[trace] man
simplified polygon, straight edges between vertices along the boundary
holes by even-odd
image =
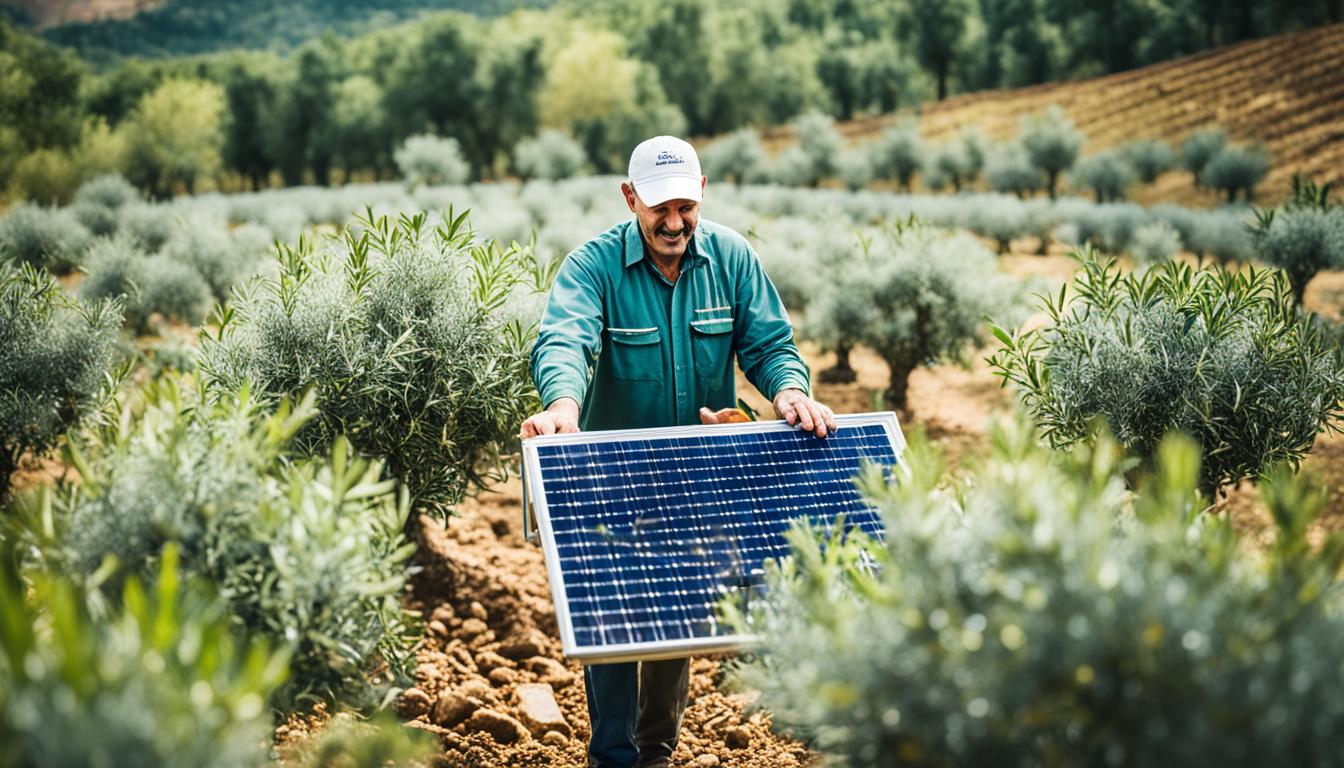
[[[680,139],[661,135],[641,143],[630,156],[629,179],[621,188],[634,219],[616,226],[579,247],[562,264],[547,305],[532,356],[532,373],[545,410],[528,418],[521,427],[522,438],[584,430],[653,427],[720,422],[735,402],[734,354],[751,383],[772,400],[777,416],[821,438],[836,429],[831,411],[809,397],[809,374],[793,342],[793,333],[785,309],[746,239],[727,228],[699,218],[705,182],[694,147]],[[586,666],[585,681],[591,725],[590,761],[595,767],[666,766],[674,750],[687,696],[689,659]]]

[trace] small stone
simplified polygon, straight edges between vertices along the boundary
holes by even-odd
[[[432,717],[434,722],[444,727],[451,727],[466,719],[477,707],[470,698],[459,692],[448,691],[440,694],[434,708]]]
[[[463,621],[460,630],[461,635],[469,638],[478,636],[488,631],[488,627],[483,620],[472,618]]]
[[[496,653],[488,651],[484,651],[477,654],[474,658],[475,664],[479,670],[488,674],[489,672],[499,668],[509,668],[513,667],[513,662]]]
[[[745,728],[736,727],[728,730],[725,735],[724,740],[725,744],[731,748],[736,749],[744,749],[750,745],[751,737],[749,733]]]
[[[504,686],[513,683],[517,678],[517,671],[506,667],[501,667],[493,670],[487,676],[491,683],[497,686]]]
[[[435,664],[425,662],[417,665],[414,675],[417,680],[427,681],[440,679],[441,675]]]
[[[432,620],[438,621],[447,624],[455,618],[456,614],[451,604],[444,603],[435,608],[431,616]]]
[[[516,719],[491,709],[477,709],[465,723],[465,729],[470,732],[484,732],[489,734],[498,742],[502,744],[510,744],[528,737],[528,733],[525,727]]]
[[[469,613],[471,617],[484,621],[488,618],[488,613],[482,604],[478,601],[472,601],[469,606]]]
[[[565,747],[568,743],[568,739],[564,733],[552,730],[546,732],[542,738],[542,742],[549,746],[560,748]]]
[[[403,691],[397,702],[397,710],[405,718],[412,719],[424,714],[429,711],[433,704],[429,695],[419,688],[412,687]]]
[[[537,675],[538,682],[548,684],[557,690],[563,689],[573,683],[575,679],[575,674],[559,661],[547,657],[537,656],[524,662],[525,668]]]
[[[429,633],[437,637],[446,637],[448,634],[448,630],[446,624],[439,620],[432,620],[428,625],[428,629]]]
[[[535,631],[521,637],[506,640],[499,649],[499,654],[510,659],[519,660],[544,655],[546,647],[546,638]]]
[[[483,678],[475,677],[464,682],[457,687],[457,692],[464,696],[484,701],[490,700],[494,698],[494,693],[491,686]]]
[[[550,685],[533,683],[519,685],[516,690],[518,702],[517,711],[520,719],[534,735],[552,731],[558,731],[564,734],[570,734],[570,729],[554,698],[554,692]]]
[[[718,756],[713,754],[704,754],[695,758],[693,765],[697,768],[717,768],[720,764],[720,760]]]

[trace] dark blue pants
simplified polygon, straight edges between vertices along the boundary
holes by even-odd
[[[641,768],[667,765],[676,746],[679,729],[687,701],[689,674],[689,658],[671,660],[618,663],[585,666],[585,687],[591,727],[589,761],[592,768]]]

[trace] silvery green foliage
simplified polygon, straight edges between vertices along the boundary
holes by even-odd
[[[470,489],[500,475],[503,450],[516,436],[518,424],[537,406],[528,372],[528,353],[536,316],[525,323],[500,311],[518,290],[547,291],[548,272],[540,271],[528,251],[475,240],[462,214],[433,229],[424,213],[393,220],[375,215],[362,219],[359,229],[316,245],[310,240],[278,248],[279,276],[257,283],[220,315],[218,333],[203,337],[198,366],[210,390],[229,392],[249,382],[259,395],[273,402],[314,389],[319,415],[298,438],[305,453],[324,453],[337,435],[346,435],[362,454],[385,459],[388,471],[408,485],[420,505],[440,514]]]
[[[852,239],[851,235],[836,228],[794,218],[783,218],[763,222],[749,232],[764,269],[788,309],[799,313],[807,307],[818,282],[816,277],[823,269],[825,255],[833,252],[837,245],[848,244]]]
[[[774,157],[770,164],[768,174],[770,181],[774,184],[787,187],[815,186],[821,180],[814,163],[805,150],[797,146],[792,146],[782,151]]]
[[[757,694],[754,705],[770,713],[773,727],[807,742],[835,766],[904,766],[1179,765],[1197,768],[1279,764],[1340,765],[1344,748],[1344,649],[1337,640],[1344,628],[1338,576],[1344,544],[1335,532],[1320,546],[1309,543],[1308,531],[1324,511],[1325,493],[1283,473],[1261,487],[1275,528],[1271,546],[1242,542],[1227,516],[1198,515],[1199,449],[1176,437],[1160,445],[1157,467],[1132,494],[1126,486],[1131,464],[1110,438],[1065,454],[1042,447],[1028,424],[995,426],[986,459],[950,478],[925,439],[913,439],[904,459],[912,471],[893,482],[871,472],[860,480],[861,490],[883,513],[888,533],[880,543],[854,533],[798,527],[789,533],[792,556],[766,573],[766,596],[743,616],[726,607],[735,629],[761,637],[761,644],[729,669],[730,681]]]
[[[163,255],[195,270],[205,281],[216,300],[226,300],[234,286],[240,283],[255,269],[256,263],[265,251],[255,251],[256,242],[247,248],[241,247],[224,222],[200,217],[183,220],[162,249]]]
[[[1198,211],[1170,204],[1163,204],[1151,208],[1150,213],[1156,218],[1167,223],[1177,230],[1186,249],[1195,253],[1202,263],[1203,259],[1211,257],[1224,264],[1247,261],[1252,255],[1251,239],[1247,226],[1250,221],[1249,212],[1228,208],[1211,211]]]
[[[1052,200],[1055,196],[1058,176],[1072,167],[1085,140],[1085,136],[1076,129],[1071,119],[1055,104],[1043,112],[1022,118],[1019,127],[1019,141],[1029,161],[1045,178],[1045,189]]]
[[[1220,127],[1213,126],[1192,132],[1181,144],[1180,153],[1182,165],[1194,176],[1197,185],[1203,184],[1203,172],[1209,161],[1227,145],[1228,139],[1226,131]]]
[[[853,192],[864,189],[870,185],[874,177],[873,163],[868,153],[862,149],[846,149],[838,154],[835,163],[837,175],[846,188]]]
[[[21,203],[11,207],[0,220],[0,260],[46,268],[59,274],[67,273],[82,263],[84,253],[92,240],[92,235],[69,209],[48,208],[27,203]]]
[[[1235,202],[1239,193],[1248,203],[1253,200],[1255,187],[1269,171],[1269,154],[1263,147],[1256,146],[1228,145],[1209,158],[1201,173],[1201,181],[1205,186],[1224,192],[1228,203]]]
[[[1163,263],[1171,260],[1181,250],[1181,240],[1180,235],[1175,228],[1164,222],[1159,221],[1143,225],[1134,231],[1129,244],[1129,252],[1138,263],[1148,265]]]
[[[11,476],[24,454],[41,455],[53,449],[62,435],[99,410],[111,396],[116,378],[108,374],[114,360],[116,334],[120,323],[120,307],[114,302],[85,303],[69,299],[50,275],[27,264],[18,269],[0,261],[0,499],[7,495]]]
[[[273,696],[279,709],[310,704],[316,699],[360,705],[372,702],[369,676],[385,663],[398,674],[408,662],[407,619],[399,602],[411,546],[400,534],[410,511],[408,495],[380,477],[380,467],[352,456],[344,439],[335,439],[328,454],[311,460],[290,460],[294,436],[316,413],[311,396],[292,408],[287,402],[268,417],[246,392],[224,395],[209,403],[196,402],[170,377],[144,390],[145,409],[138,418],[127,409],[118,423],[74,451],[81,482],[58,488],[52,506],[57,545],[47,556],[53,565],[80,577],[92,574],[113,556],[121,575],[145,575],[169,545],[181,552],[184,573],[214,586],[243,630],[292,651],[289,682]],[[120,580],[103,581],[103,590],[113,593]]]
[[[964,161],[963,168],[964,182],[969,185],[982,173],[990,148],[988,140],[980,130],[972,124],[966,124],[962,129],[959,135],[962,156]]]
[[[1316,274],[1323,270],[1344,268],[1344,208],[1328,206],[1328,188],[1322,192],[1313,185],[1305,186],[1295,178],[1295,196],[1281,208],[1260,213],[1254,235],[1255,250],[1260,260],[1285,272],[1290,282],[1295,300],[1301,304],[1307,285]]]
[[[986,182],[990,189],[996,192],[1012,194],[1022,198],[1043,187],[1045,183],[1043,175],[1032,163],[1025,150],[1019,144],[1000,144],[990,153],[985,163],[984,172]]]
[[[158,253],[177,229],[175,212],[167,205],[133,204],[121,208],[118,213],[120,221],[119,233],[129,238],[143,251],[149,253]]]
[[[143,253],[127,237],[99,239],[90,250],[84,270],[87,274],[79,287],[79,293],[85,300],[118,299],[122,302],[124,319],[127,326],[140,335],[153,331],[152,317],[156,314],[167,320],[196,325],[203,320],[211,305],[211,288],[192,266],[162,254],[150,256]]]
[[[84,204],[100,206],[114,211],[142,200],[140,192],[122,177],[116,174],[107,174],[96,177],[80,186],[73,199],[74,204]]]
[[[514,165],[520,176],[526,179],[535,178],[553,180],[568,178],[579,175],[587,164],[587,158],[581,145],[574,139],[562,131],[547,128],[535,137],[520,141],[514,149]]]
[[[810,164],[810,168],[807,178],[807,186],[816,186],[819,180],[835,176],[837,159],[845,144],[835,127],[834,121],[830,116],[815,110],[803,114],[794,121],[793,125],[798,141],[798,147],[802,149]]]
[[[464,183],[470,179],[470,167],[462,156],[457,139],[422,134],[410,137],[394,152],[394,160],[404,181],[412,188],[425,184],[436,185]]]
[[[116,233],[120,224],[118,210],[93,203],[83,202],[76,202],[70,206],[69,210],[80,223],[95,237],[110,236]]]
[[[699,152],[703,170],[710,182],[729,181],[736,185],[760,180],[766,173],[767,159],[761,143],[759,131],[750,127],[740,129],[709,145]]]
[[[893,182],[900,188],[909,192],[914,175],[922,168],[925,149],[916,123],[910,119],[898,125],[889,127],[883,131],[872,149],[878,175]]]
[[[909,375],[919,366],[960,357],[983,330],[983,318],[1009,308],[1020,286],[998,268],[995,257],[969,235],[953,235],[913,222],[869,234],[860,234],[860,246],[832,279],[821,281],[816,290],[815,313],[809,309],[809,322],[847,330],[849,346],[862,344],[881,356],[890,369],[890,384],[884,396],[891,407],[905,409]],[[822,311],[852,312],[850,305],[868,308],[863,323],[821,318]]]
[[[1122,154],[1117,151],[1104,151],[1083,159],[1077,163],[1069,174],[1070,184],[1076,191],[1091,191],[1099,204],[1124,199],[1127,195],[1129,186],[1133,183],[1134,173]]]
[[[234,619],[219,601],[204,597],[199,584],[180,584],[176,549],[166,549],[152,588],[143,588],[139,579],[129,580],[117,605],[99,612],[90,611],[86,593],[53,573],[41,573],[28,584],[13,570],[14,552],[0,548],[0,658],[0,739],[4,744],[4,765],[67,768],[106,766],[233,768],[267,765],[274,728],[268,699],[285,678],[288,654],[259,639],[240,639],[235,633]]]
[[[1140,273],[1121,274],[1113,261],[1099,261],[1086,251],[1080,254],[1083,268],[1073,282],[1074,299],[1066,302],[1067,284],[1058,297],[1043,297],[1041,308],[1050,320],[1044,327],[1015,335],[995,329],[1003,347],[989,360],[999,376],[1016,386],[1019,396],[1051,444],[1061,449],[1091,440],[1093,419],[1104,417],[1122,444],[1145,460],[1152,460],[1162,437],[1174,429],[1193,435],[1205,455],[1200,486],[1210,498],[1224,485],[1259,476],[1277,462],[1298,462],[1310,449],[1319,431],[1335,428],[1344,417],[1344,367],[1319,331],[1297,313],[1284,274],[1274,271],[1229,272],[1219,269],[1193,270],[1183,262],[1171,261]]]
[[[1176,154],[1168,143],[1158,140],[1145,140],[1130,143],[1121,147],[1120,151],[1129,164],[1138,180],[1143,183],[1153,183],[1161,174],[1170,170],[1175,166]]]
[[[954,141],[937,147],[930,157],[928,167],[925,173],[926,177],[935,176],[940,176],[953,186],[954,190],[959,192],[966,178],[971,174],[970,161],[966,154],[965,147],[959,142]]]

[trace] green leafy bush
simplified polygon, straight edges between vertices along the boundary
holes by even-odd
[[[403,542],[401,530],[409,514],[408,496],[380,478],[381,466],[352,457],[344,439],[334,440],[328,455],[311,461],[289,461],[294,435],[317,414],[309,398],[291,409],[286,402],[267,418],[246,391],[205,404],[185,396],[171,377],[143,391],[144,411],[138,419],[127,405],[120,420],[95,439],[70,449],[72,462],[79,470],[79,482],[60,486],[49,499],[29,503],[51,505],[49,542],[39,546],[54,569],[100,581],[105,591],[114,592],[119,580],[107,577],[109,561],[120,575],[147,575],[168,545],[180,549],[184,573],[214,585],[242,628],[292,648],[291,680],[273,696],[278,707],[289,707],[323,699],[365,705],[372,699],[369,676],[384,664],[403,673],[408,657],[407,619],[398,601],[412,545]]]
[[[1073,282],[1075,298],[1066,304],[1067,283],[1057,297],[1043,297],[1041,308],[1050,319],[1047,326],[1013,336],[995,327],[1003,347],[989,359],[997,374],[1017,387],[1021,399],[1053,446],[1063,448],[1090,440],[1092,420],[1104,417],[1123,445],[1150,461],[1163,435],[1177,429],[1193,436],[1205,455],[1200,486],[1211,499],[1222,486],[1262,474],[1275,463],[1299,461],[1310,449],[1318,433],[1344,420],[1344,369],[1317,329],[1296,313],[1284,274],[1273,270],[1230,273],[1217,268],[1195,271],[1181,262],[1168,262],[1142,273],[1121,274],[1113,260],[1099,261],[1086,249],[1081,252],[1082,269]]]
[[[1161,174],[1173,169],[1176,162],[1176,155],[1171,146],[1165,142],[1156,140],[1144,140],[1125,145],[1118,150],[1131,167],[1139,181],[1146,184],[1154,182]]]
[[[866,346],[882,357],[890,369],[890,383],[884,395],[890,407],[905,409],[909,375],[919,366],[961,356],[983,327],[983,318],[1007,307],[1016,291],[1016,283],[998,269],[995,257],[968,235],[951,235],[916,223],[882,231],[861,245],[860,257],[847,262],[836,277],[819,286],[816,301],[809,309],[809,317],[849,334],[847,342]]]
[[[1181,249],[1180,233],[1173,226],[1161,221],[1157,221],[1145,225],[1135,230],[1130,240],[1129,252],[1138,263],[1150,265],[1170,261]]]
[[[706,147],[700,154],[703,170],[711,181],[729,181],[736,184],[741,184],[756,181],[764,175],[767,164],[766,156],[757,130],[752,128],[742,128]]]
[[[340,713],[325,724],[320,732],[303,743],[295,745],[282,756],[282,764],[298,766],[302,768],[356,768],[380,766],[403,766],[429,764],[438,746],[436,740],[425,730],[404,726],[393,716],[385,712],[370,721],[361,720],[350,713]]]
[[[199,324],[209,310],[211,302],[211,288],[194,268],[164,255],[145,256],[127,238],[99,239],[90,250],[85,268],[86,277],[79,287],[79,293],[86,301],[117,298],[122,301],[125,324],[137,334],[145,334],[154,331],[152,319],[156,314],[166,320],[174,320],[190,325]]]
[[[908,192],[915,174],[921,169],[925,150],[915,122],[907,120],[898,125],[885,129],[872,149],[877,175],[893,182],[900,188]]]
[[[394,152],[394,160],[406,184],[412,188],[424,185],[463,184],[471,178],[471,168],[462,155],[460,146],[456,139],[423,134],[410,137]]]
[[[498,474],[501,450],[516,436],[517,426],[537,404],[528,373],[528,350],[540,308],[510,300],[547,290],[546,280],[528,251],[475,240],[462,214],[431,230],[424,214],[392,220],[368,216],[340,239],[328,239],[319,251],[310,240],[279,248],[279,275],[247,291],[219,317],[218,334],[203,337],[198,367],[212,390],[231,391],[250,381],[257,393],[274,401],[314,388],[320,414],[299,437],[307,452],[324,453],[336,435],[346,435],[362,454],[384,458],[390,471],[409,485],[418,502],[437,510],[457,502],[468,488]]]
[[[954,191],[960,191],[970,172],[970,162],[965,152],[965,148],[958,142],[951,142],[937,147],[929,159],[929,166],[925,176],[938,176],[945,180],[953,187]]]
[[[18,270],[0,261],[0,500],[8,494],[11,477],[25,453],[40,455],[51,450],[63,434],[100,409],[115,388],[115,377],[109,375],[121,311],[115,302],[83,303],[66,298],[51,275],[27,265]]]
[[[1086,136],[1076,129],[1071,119],[1055,104],[1043,112],[1022,118],[1019,128],[1019,140],[1030,162],[1045,178],[1045,188],[1051,199],[1055,199],[1059,175],[1073,167]]]
[[[867,188],[874,179],[873,163],[867,151],[860,149],[847,149],[842,151],[837,155],[835,163],[837,176],[847,189],[851,191],[858,191]]]
[[[99,206],[116,211],[133,203],[140,202],[142,198],[138,190],[118,174],[107,174],[95,178],[81,185],[73,199],[74,204],[86,204]]]
[[[267,699],[285,679],[287,651],[272,651],[265,641],[236,639],[229,614],[218,601],[202,597],[202,589],[180,585],[175,548],[166,548],[152,587],[145,589],[137,577],[126,581],[121,601],[105,615],[91,615],[81,590],[51,575],[40,575],[31,586],[24,584],[14,569],[12,551],[0,558],[0,649],[0,739],[6,745],[0,763],[6,766],[80,767],[121,765],[149,767],[195,766],[224,768],[267,765],[272,725]]]
[[[234,286],[240,283],[255,269],[258,254],[255,248],[243,248],[224,224],[205,219],[184,220],[163,246],[162,254],[192,268],[204,279],[215,299],[221,301],[228,298]]]
[[[88,230],[90,234],[96,237],[113,236],[116,232],[120,223],[117,213],[114,209],[94,204],[77,202],[70,206],[69,210],[76,220]]]
[[[0,257],[12,263],[44,267],[59,274],[67,273],[79,265],[93,236],[69,210],[43,207],[25,203],[12,206],[0,221]]]
[[[133,204],[119,210],[120,232],[137,244],[139,248],[148,253],[158,253],[177,230],[175,217],[171,209],[165,205]]]
[[[1228,203],[1235,202],[1239,193],[1248,203],[1253,200],[1255,186],[1264,178],[1269,168],[1269,156],[1267,151],[1260,147],[1249,147],[1238,145],[1229,145],[1217,152],[1207,163],[1202,170],[1201,177],[1203,183],[1210,188],[1222,191],[1225,195]]]
[[[815,187],[823,179],[836,175],[836,163],[844,144],[832,118],[825,114],[814,110],[803,114],[794,121],[793,125],[799,146],[807,160],[805,179],[805,185]]]
[[[1025,150],[1016,144],[1000,145],[986,161],[984,172],[986,182],[992,191],[1013,194],[1020,198],[1024,198],[1036,190],[1044,187],[1044,177],[1032,163]]]
[[[1228,137],[1226,131],[1220,127],[1213,126],[1192,132],[1181,144],[1180,152],[1182,165],[1193,175],[1197,186],[1204,184],[1203,172],[1208,164],[1228,143]]]
[[[800,527],[790,532],[793,556],[766,573],[766,598],[734,623],[762,638],[758,650],[731,668],[730,679],[760,693],[755,705],[769,711],[774,727],[805,740],[840,766],[1184,765],[1337,764],[1344,748],[1344,646],[1338,575],[1344,563],[1344,540],[1334,532],[1318,547],[1308,542],[1308,528],[1324,507],[1325,495],[1284,474],[1262,488],[1277,531],[1262,557],[1248,557],[1228,518],[1197,515],[1198,449],[1179,438],[1161,444],[1156,470],[1133,496],[1126,488],[1127,459],[1110,439],[1063,455],[1041,446],[1030,428],[1020,423],[993,430],[990,455],[962,478],[943,484],[942,468],[925,440],[915,439],[905,454],[912,473],[889,485],[877,472],[863,477],[860,487],[885,516],[888,534],[882,542]]]
[[[1344,268],[1344,209],[1328,203],[1329,185],[1322,189],[1295,176],[1293,197],[1280,208],[1259,213],[1254,231],[1254,242],[1257,254],[1262,261],[1287,273],[1295,300],[1301,306],[1307,285],[1321,270]]]
[[[1070,184],[1077,189],[1084,189],[1092,191],[1098,204],[1124,199],[1134,178],[1133,172],[1121,153],[1108,151],[1095,154],[1078,162],[1070,173]]]
[[[538,136],[520,141],[514,151],[514,166],[523,180],[535,178],[553,180],[568,178],[579,175],[588,163],[582,146],[566,133],[552,129],[541,131]]]

